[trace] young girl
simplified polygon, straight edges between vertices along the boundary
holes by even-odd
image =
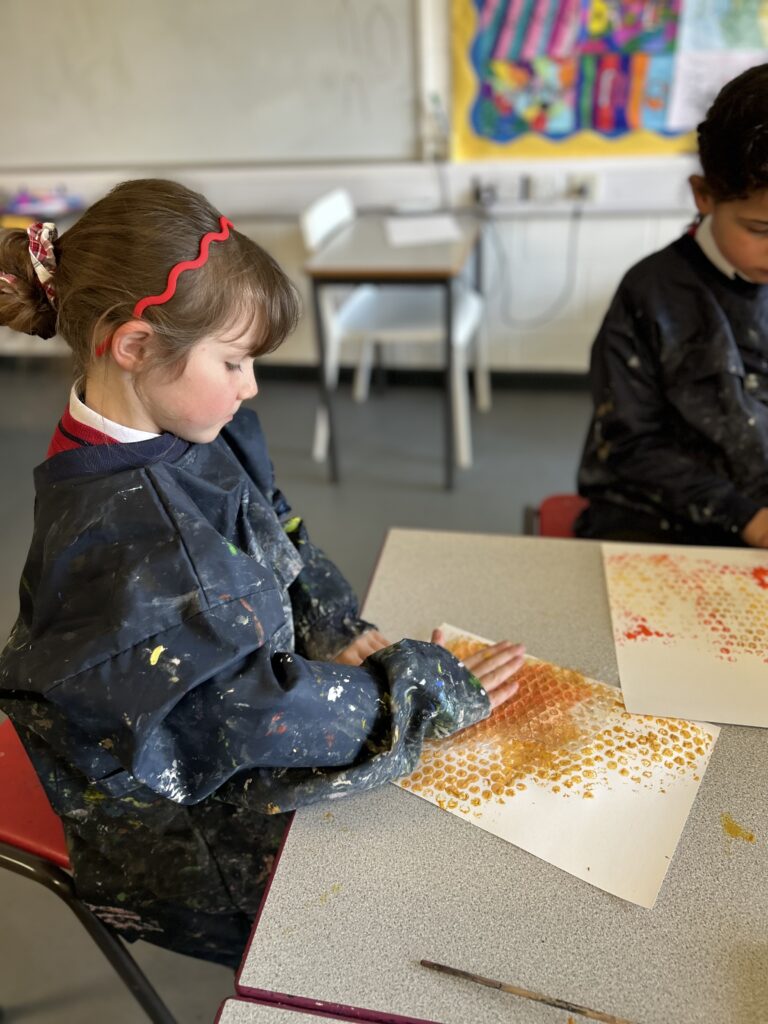
[[[78,892],[99,916],[128,939],[143,938],[185,953],[237,966],[290,808],[370,788],[412,770],[426,736],[444,736],[474,723],[514,693],[523,648],[505,642],[463,665],[438,646],[405,639],[392,645],[358,616],[355,598],[339,570],[311,543],[303,523],[276,488],[258,418],[240,404],[256,395],[253,356],[276,348],[295,325],[299,307],[294,289],[274,260],[196,194],[170,181],[144,180],[122,183],[58,239],[50,223],[0,234],[0,323],[47,338],[58,330],[73,350],[77,380],[44,462],[36,471],[35,533],[21,583],[19,617],[0,659],[0,706],[13,720],[65,829]]]

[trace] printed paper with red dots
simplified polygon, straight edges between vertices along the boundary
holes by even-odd
[[[602,545],[604,566],[622,690],[627,709],[636,713],[684,717],[751,726],[768,726],[768,552],[759,550],[607,543]]]

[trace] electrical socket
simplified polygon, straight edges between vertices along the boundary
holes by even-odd
[[[569,199],[588,201],[595,201],[597,197],[599,180],[598,175],[591,173],[572,173],[567,176],[566,180],[565,197]]]
[[[532,200],[538,202],[549,202],[560,198],[562,193],[562,179],[559,183],[556,174],[542,173],[537,173],[530,176],[530,182],[529,195]]]
[[[472,196],[475,203],[483,208],[488,209],[497,204],[514,203],[530,198],[530,175],[505,175],[496,179],[475,178],[472,182]]]
[[[499,199],[499,192],[498,185],[493,182],[475,178],[472,182],[472,196],[475,204],[483,208],[488,209],[497,203]]]

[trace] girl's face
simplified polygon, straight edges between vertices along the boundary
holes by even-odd
[[[168,431],[190,442],[206,443],[215,439],[221,430],[233,417],[244,400],[254,397],[258,390],[254,372],[254,358],[248,355],[252,340],[248,334],[233,339],[231,331],[227,336],[213,336],[200,340],[191,350],[182,374],[171,381],[163,370],[148,372],[137,387],[137,394],[146,413],[159,432]]]

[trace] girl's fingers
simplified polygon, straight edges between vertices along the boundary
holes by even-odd
[[[366,656],[391,645],[389,641],[378,631],[370,631],[366,636]]]
[[[463,659],[463,663],[481,683],[488,694],[492,709],[497,707],[513,697],[519,688],[519,682],[511,678],[525,664],[525,649],[524,645],[506,641],[501,641]],[[431,643],[444,646],[444,632],[437,628],[432,631]]]
[[[525,649],[522,645],[504,641],[466,658],[464,663],[478,678],[482,679],[497,668],[518,657],[523,656]]]
[[[500,706],[513,697],[517,692],[519,688],[519,681],[512,679],[503,685],[496,688],[493,692],[489,692],[489,697],[492,710]]]
[[[511,677],[517,673],[524,663],[524,656],[520,655],[503,665],[497,668],[490,674],[481,678],[480,681],[486,691],[490,693],[507,682]]]

